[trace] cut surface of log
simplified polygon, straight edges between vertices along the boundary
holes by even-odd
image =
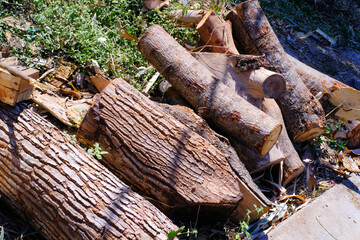
[[[285,173],[283,179],[283,184],[286,185],[305,170],[305,167],[302,161],[294,147],[289,137],[285,128],[284,127],[278,139],[277,144],[285,156],[284,167],[284,171]],[[285,124],[283,120],[282,114],[280,109],[275,100],[271,99],[267,99],[265,98],[262,104],[262,110],[270,115],[279,121],[283,124]]]
[[[322,134],[326,131],[324,111],[320,103],[309,91],[302,81],[292,63],[287,56],[277,37],[271,27],[265,15],[260,6],[258,0],[249,0],[242,3],[236,7],[228,14],[227,18],[232,21],[234,39],[236,40],[241,50],[248,54],[264,54],[267,59],[285,78],[287,82],[287,90],[277,101],[282,111],[287,129],[290,135],[295,142],[301,142],[309,140]]]
[[[275,143],[281,131],[281,125],[271,117],[261,111],[236,94],[211,73],[207,68],[200,63],[168,34],[159,26],[156,25],[149,28],[140,39],[138,43],[138,48],[142,53],[154,66],[178,91],[194,108],[201,116],[212,121],[218,127],[241,142],[263,155],[269,151]]]
[[[209,45],[213,52],[235,54],[239,54],[238,50],[236,49],[232,35],[231,21],[222,21],[218,18],[213,9],[204,16],[198,24],[196,28],[200,35],[201,40],[204,42],[205,46]]]
[[[282,75],[268,70],[262,67],[246,70],[248,71],[242,71],[239,65],[248,60],[249,55],[239,55],[215,53],[210,53],[200,52],[191,54],[201,63],[205,66],[219,79],[230,88],[235,90],[237,94],[249,101],[248,94],[254,98],[261,98],[265,97],[272,98],[276,98],[280,96],[285,92],[286,86],[286,81]]]
[[[178,105],[158,104],[162,109],[173,116],[189,128],[203,137],[223,153],[233,170],[242,181],[240,183],[240,187],[244,200],[241,201],[237,209],[233,214],[238,216],[237,220],[239,219],[247,213],[247,209],[252,209],[255,203],[258,207],[263,207],[264,211],[259,215],[256,213],[251,214],[251,219],[255,220],[268,210],[268,208],[271,204],[269,200],[265,197],[257,186],[253,181],[249,173],[244,165],[237,155],[236,152],[230,144],[229,140],[213,131],[208,125],[205,120],[200,117],[191,109],[185,106]]]
[[[25,217],[36,228],[41,228],[41,233],[48,239],[167,239],[167,232],[178,229],[169,219],[149,202],[133,191],[83,149],[46,120],[27,108],[25,104],[19,104],[12,108],[0,103],[0,190],[2,199],[16,211],[19,215]]]
[[[115,79],[103,90],[81,125],[78,135],[79,141],[89,146],[98,141],[101,148],[110,153],[103,155],[103,161],[115,174],[147,196],[153,199],[153,203],[159,208],[169,212],[176,209],[183,209],[200,205],[203,210],[207,208],[211,209],[222,215],[230,214],[237,206],[242,197],[239,181],[241,181],[233,172],[221,152],[200,136],[166,113],[158,106],[127,83],[121,79]]]

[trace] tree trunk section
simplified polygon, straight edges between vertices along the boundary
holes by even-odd
[[[236,94],[218,79],[205,67],[200,63],[159,26],[152,26],[144,34],[138,42],[138,47],[142,53],[155,67],[180,93],[194,108],[202,117],[210,120],[220,128],[244,144],[263,155],[265,155],[272,147],[276,141],[281,131],[281,126],[278,122],[249,103],[244,99]]]
[[[234,90],[237,94],[250,102],[247,95],[249,95],[254,98],[262,98],[266,97],[271,98],[277,98],[285,92],[286,88],[286,81],[282,75],[268,70],[262,67],[261,59],[258,59],[248,55],[238,55],[202,52],[192,54],[196,59],[206,67],[219,79],[230,88]]]
[[[235,175],[221,152],[203,138],[163,111],[154,103],[127,83],[121,79],[115,79],[103,90],[92,108],[85,117],[78,134],[79,141],[89,146],[98,141],[102,149],[110,153],[103,156],[103,161],[114,173],[143,194],[152,198],[155,205],[168,213],[181,209],[197,209],[200,205],[203,212],[207,209],[216,213],[217,217],[229,215],[237,206],[242,198],[240,179]]]
[[[218,18],[213,9],[204,16],[198,24],[196,28],[200,35],[201,40],[204,42],[205,46],[209,46],[210,49],[212,49],[212,52],[234,54],[239,54],[239,53],[234,43],[232,32],[231,21],[222,21]]]
[[[178,105],[158,104],[162,109],[177,119],[192,130],[203,137],[219,150],[225,157],[233,170],[242,181],[240,182],[241,186],[241,191],[243,194],[244,200],[240,202],[239,206],[235,214],[239,216],[238,220],[247,213],[247,209],[252,209],[254,204],[264,207],[264,210],[261,215],[257,215],[257,213],[251,214],[251,219],[254,220],[258,219],[262,214],[266,212],[268,208],[271,204],[267,198],[262,193],[255,183],[253,181],[249,173],[234,149],[230,144],[230,142],[227,138],[216,133],[209,127],[205,120],[200,117],[191,109],[185,106]]]
[[[284,168],[285,175],[284,173],[283,184],[285,185],[287,184],[296,177],[304,171],[305,167],[303,163],[293,145],[289,137],[285,128],[284,127],[278,139],[277,145],[285,155]],[[264,99],[262,107],[262,110],[270,115],[276,119],[284,125],[283,117],[280,109],[276,102],[272,99]]]
[[[287,81],[287,90],[284,95],[277,99],[280,107],[283,114],[287,129],[292,138],[296,142],[301,142],[309,140],[322,134],[326,131],[325,122],[324,111],[318,100],[317,101],[303,83],[292,63],[288,58],[284,50],[272,29],[257,0],[250,0],[240,4],[231,11],[227,17],[232,21],[234,38],[239,45],[241,50],[248,54],[264,54],[269,62],[284,76]]]
[[[35,228],[42,228],[41,232],[47,239],[166,239],[169,231],[178,229],[167,217],[142,197],[133,191],[96,160],[87,154],[86,151],[72,141],[59,130],[37,114],[26,108],[26,104],[20,104],[12,108],[1,103],[0,110],[0,189],[3,199],[20,215],[27,218]]]

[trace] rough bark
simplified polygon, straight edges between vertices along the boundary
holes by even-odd
[[[285,154],[284,169],[285,173],[283,179],[284,186],[304,171],[305,167],[303,163],[293,145],[289,137],[285,128],[284,127],[278,139],[277,144],[281,150]],[[271,99],[264,99],[262,109],[264,111],[276,119],[284,125],[283,117],[280,109],[275,100]]]
[[[241,191],[243,194],[244,200],[239,205],[238,210],[234,213],[235,215],[244,216],[248,209],[252,209],[254,204],[264,207],[264,213],[266,212],[271,203],[262,193],[255,183],[253,181],[245,166],[239,158],[236,152],[227,138],[214,132],[208,125],[205,120],[200,117],[191,109],[185,106],[177,105],[159,104],[159,106],[192,130],[202,136],[214,146],[221,151],[221,152],[225,157],[233,170],[242,181]],[[251,219],[255,220],[261,216],[256,213],[251,214]]]
[[[250,0],[240,4],[236,7],[228,14],[227,18],[230,19],[233,25],[233,34],[235,39],[243,52],[249,54],[264,54],[269,62],[284,76],[287,81],[287,90],[277,101],[283,114],[287,129],[292,138],[296,142],[300,142],[308,140],[320,135],[326,131],[325,117],[323,108],[306,87],[297,73],[295,68],[285,52],[269,23],[259,4],[258,0]]]
[[[217,217],[228,215],[235,209],[242,198],[241,189],[241,181],[232,171],[224,156],[213,146],[209,142],[163,111],[158,106],[127,83],[121,79],[115,79],[104,89],[88,113],[80,127],[78,137],[81,142],[87,145],[91,145],[95,142],[99,142],[101,148],[110,153],[103,156],[103,161],[115,174],[134,187],[143,194],[152,198],[157,207],[167,212],[194,207],[201,206],[202,212],[206,209],[217,213]]]
[[[205,46],[209,46],[210,49],[212,49],[212,52],[234,54],[239,54],[239,53],[234,43],[232,32],[231,21],[223,21],[218,18],[213,9],[204,16],[198,24],[196,28],[200,35],[201,40],[204,42]]]
[[[150,203],[132,190],[96,160],[88,155],[86,151],[72,141],[54,126],[22,104],[12,107],[0,103],[0,185],[1,197],[22,216],[31,222],[35,228],[42,228],[41,233],[49,239],[166,239],[168,231],[178,229],[170,220]]]
[[[261,98],[265,97],[272,98],[277,98],[285,92],[286,86],[286,81],[282,75],[268,70],[262,67],[261,67],[261,60],[255,59],[247,55],[239,55],[215,53],[193,53],[192,55],[201,63],[205,66],[219,79],[226,85],[233,90],[239,95],[250,102],[248,98],[249,95],[254,98]],[[246,61],[248,63],[245,72],[243,69]],[[251,62],[254,67],[248,66]],[[256,64],[258,60],[260,63]]]
[[[276,141],[281,131],[281,125],[272,118],[252,105],[232,91],[218,79],[205,67],[200,63],[159,26],[155,25],[148,29],[141,38],[138,43],[138,47],[142,53],[155,67],[180,93],[194,108],[202,117],[210,120],[220,128],[244,144],[264,155],[270,150]]]

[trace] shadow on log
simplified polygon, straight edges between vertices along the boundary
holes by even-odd
[[[149,202],[133,191],[108,170],[49,122],[27,108],[25,104],[19,104],[12,108],[0,103],[0,189],[3,199],[21,216],[25,218],[36,228],[41,228],[41,233],[48,239],[158,239],[167,239],[167,232],[178,229],[169,219]]]
[[[120,79],[115,79],[102,91],[94,106],[90,109],[81,126],[78,135],[79,141],[89,146],[96,142],[100,143],[101,148],[110,153],[103,156],[103,161],[109,168],[126,182],[130,184],[143,194],[149,197],[155,205],[169,214],[181,211],[185,214],[187,209],[196,211],[198,206],[201,206],[201,210],[214,214],[212,220],[227,217],[234,211],[239,211],[245,201],[242,194],[245,191],[251,191],[244,188],[245,184],[235,174],[220,151],[203,138],[175,119],[161,110],[158,106],[127,83]],[[260,201],[254,203],[264,206]]]
[[[249,0],[242,3],[236,7],[227,15],[227,19],[231,20],[233,28],[233,32],[234,38],[240,48],[240,52],[248,54],[264,54],[268,61],[285,77],[288,86],[286,93],[276,100],[282,111],[287,130],[292,138],[296,142],[301,142],[309,140],[322,134],[326,131],[326,126],[324,112],[323,108],[306,87],[297,73],[295,68],[285,52],[269,23],[257,0]]]
[[[149,28],[140,39],[138,43],[138,48],[142,53],[154,66],[178,91],[194,108],[200,116],[211,121],[218,127],[239,141],[263,155],[269,151],[275,143],[281,131],[281,125],[268,115],[258,109],[239,96],[218,79],[204,66],[193,57],[167,33],[159,26],[156,25]]]

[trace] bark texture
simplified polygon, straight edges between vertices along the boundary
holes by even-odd
[[[245,166],[239,158],[236,152],[226,137],[218,134],[209,127],[205,120],[200,117],[191,109],[185,106],[177,105],[159,104],[162,109],[173,116],[189,128],[203,137],[219,150],[225,157],[233,170],[242,181],[241,183],[241,191],[243,194],[244,199],[240,202],[239,206],[235,212],[238,216],[237,220],[246,214],[247,209],[252,209],[254,204],[264,207],[264,214],[267,210],[271,203],[262,193],[255,183],[253,181]],[[255,220],[262,216],[255,213],[251,214],[251,219]]]
[[[201,116],[211,121],[224,131],[261,154],[264,155],[270,150],[276,141],[281,131],[281,125],[272,118],[252,105],[232,91],[218,79],[205,67],[200,63],[159,26],[151,26],[144,34],[139,41],[138,46],[142,53],[155,67],[181,94],[194,108]]]
[[[163,111],[154,103],[121,79],[115,79],[104,89],[85,118],[80,128],[78,135],[80,141],[90,146],[94,142],[99,142],[101,147],[110,153],[103,156],[103,161],[115,174],[147,196],[153,199],[154,204],[164,211],[168,211],[201,205],[203,210],[207,208],[211,209],[222,215],[230,214],[237,206],[242,197],[240,180],[233,172],[222,153],[203,138]]]
[[[205,46],[209,46],[210,49],[212,49],[212,52],[234,54],[239,54],[234,42],[232,34],[232,29],[230,21],[223,21],[219,19],[213,9],[204,16],[198,24],[196,28],[200,35],[201,40],[204,42]]]
[[[354,128],[347,134],[348,140],[348,147],[353,148],[360,148],[360,124],[359,124]]]
[[[283,184],[285,185],[295,178],[305,170],[305,167],[302,161],[294,147],[289,137],[285,128],[284,127],[278,139],[277,144],[285,156],[284,167],[284,171],[285,173],[283,179]],[[279,121],[284,125],[283,117],[280,109],[275,100],[271,99],[264,99],[262,109],[264,111]]]
[[[170,220],[150,203],[132,190],[79,146],[73,142],[58,129],[22,104],[12,107],[0,104],[0,189],[3,199],[22,216],[27,218],[36,228],[42,228],[41,233],[49,239],[166,239],[168,231],[178,229]]]
[[[283,114],[287,129],[290,135],[295,142],[300,142],[308,140],[320,135],[326,131],[325,117],[323,108],[306,87],[297,73],[295,68],[285,52],[269,23],[259,4],[258,0],[250,0],[240,4],[236,7],[228,14],[227,18],[231,20],[233,25],[233,34],[235,39],[243,52],[249,54],[264,54],[269,62],[284,76],[287,81],[287,90],[284,95],[277,99],[280,107]]]

